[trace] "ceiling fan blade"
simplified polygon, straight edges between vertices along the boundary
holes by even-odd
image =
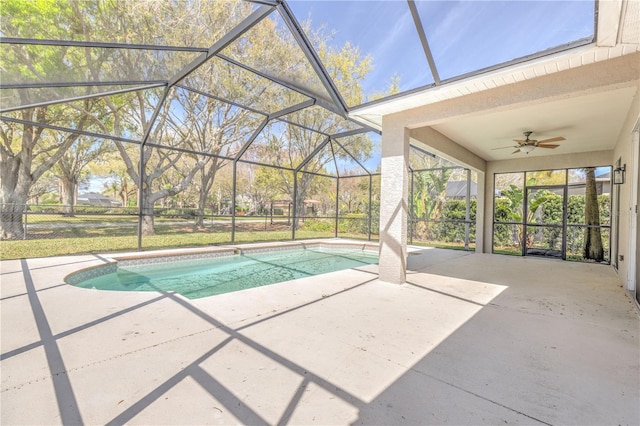
[[[506,146],[504,147],[493,148],[490,150],[497,150],[511,148],[516,148],[513,146]]]
[[[515,151],[511,153],[514,154],[521,152],[521,151],[522,150],[518,149]]]
[[[514,139],[513,141],[518,143],[519,144],[524,144],[527,142],[524,140],[516,140]]]
[[[554,149],[558,147],[560,145],[553,144],[549,144],[551,145],[540,145],[536,146],[539,148],[543,148]]]
[[[545,143],[554,142],[558,142],[566,140],[564,137],[556,137],[548,139],[538,141],[538,144]]]

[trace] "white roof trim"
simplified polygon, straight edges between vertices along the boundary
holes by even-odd
[[[417,92],[371,105],[356,108],[350,112],[351,118],[364,122],[381,130],[382,116],[391,114],[463,96],[470,93],[479,92],[506,85],[543,76],[593,63],[611,59],[640,51],[640,45],[634,44],[619,44],[613,47],[598,47],[593,43],[525,62],[473,76],[454,82],[433,87]]]

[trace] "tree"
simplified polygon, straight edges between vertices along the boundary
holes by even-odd
[[[264,212],[271,201],[282,201],[287,198],[287,192],[285,180],[282,179],[282,175],[272,168],[261,166],[251,165],[247,165],[242,169],[247,168],[251,176],[245,182],[243,191],[251,201],[253,211],[257,213]],[[292,172],[285,173],[287,182],[292,180]]]
[[[363,226],[362,232],[365,233],[371,232],[377,235],[379,232],[380,203],[381,183],[381,179],[380,175],[374,175],[371,180],[371,188],[369,188],[369,182],[365,183],[367,184],[361,188],[364,190],[370,189],[372,195],[371,200],[371,204],[367,199],[366,212],[366,220]],[[371,223],[371,229],[369,229],[369,223]]]
[[[28,200],[30,203],[35,202],[35,204],[39,204],[41,201],[41,199],[46,199],[45,194],[52,198],[56,192],[57,193],[59,185],[59,180],[49,171],[45,174],[33,184],[31,186],[28,196]]]
[[[141,182],[141,203],[139,207],[142,212],[142,235],[155,235],[153,208],[156,202],[165,198],[173,196],[185,190],[190,184],[195,175],[203,167],[204,161],[197,156],[188,155],[184,152],[152,147],[144,147],[140,159],[146,167],[145,173],[141,177],[128,152],[119,141],[115,143],[124,159],[129,176],[136,182]],[[171,135],[172,131],[168,115],[172,104],[168,99],[161,107],[161,112],[151,132],[150,140],[168,147],[181,146],[184,139],[180,137],[176,139]],[[141,113],[139,117],[143,123],[142,128],[146,128],[152,124]],[[142,94],[138,93],[138,105],[144,105],[146,101]],[[174,178],[169,180],[170,172]],[[160,182],[160,178],[164,178],[164,182]]]
[[[426,220],[437,219],[440,215],[442,207],[445,201],[446,186],[454,169],[443,169],[441,170],[430,170],[414,173],[414,208],[417,217],[420,217]]]
[[[23,221],[23,213],[32,185],[54,166],[72,144],[78,139],[79,135],[75,134],[63,134],[47,131],[42,127],[29,124],[19,124],[11,122],[3,121],[0,127],[0,189],[0,205],[2,209],[2,219],[0,223],[0,239],[20,239],[24,238]],[[63,119],[67,120],[72,112],[64,108],[45,108],[41,107],[22,110],[16,114],[23,120],[27,122],[54,123]],[[79,116],[77,120],[78,125],[81,129],[87,121],[86,116]]]
[[[339,199],[347,213],[361,213],[364,207],[368,203],[369,189],[368,190],[369,182],[368,177],[350,177],[349,174],[342,174],[339,183]]]
[[[194,0],[188,7],[174,2],[47,2],[34,3],[8,0],[3,5],[3,33],[20,37],[62,39],[115,41],[144,44],[158,43],[167,45],[208,47],[246,16],[252,7],[249,3],[238,1],[213,2]],[[66,48],[12,45],[12,57],[3,54],[4,63],[11,65],[4,76],[5,82],[23,82],[33,79],[47,83],[55,76],[64,76],[65,81],[120,81],[168,78],[177,73],[197,55],[189,52],[168,52],[140,49],[122,49],[71,47]],[[100,105],[100,113],[89,107],[74,107],[86,114],[99,131],[121,137],[142,136],[151,124],[148,115],[152,94],[133,96],[138,105],[127,105],[132,96],[120,95],[111,97]],[[202,158],[195,161],[196,166],[184,173],[182,181],[156,191],[152,191],[154,180],[164,172],[173,172],[174,176],[192,163],[185,160],[187,155],[145,149],[139,161],[154,159],[156,163],[147,168],[150,172],[144,176],[142,188],[145,212],[151,212],[154,201],[174,195],[187,187],[201,166]],[[117,147],[124,158],[128,175],[137,183],[139,165],[131,156],[131,149],[118,140]],[[161,130],[169,119],[166,107],[150,135],[156,141],[167,140],[169,132]],[[68,186],[73,186],[78,170],[71,170],[68,163],[61,166],[61,173]],[[78,88],[67,89],[59,88],[49,90],[52,99],[61,99],[69,95],[78,95]],[[144,233],[153,233],[153,218],[144,217]],[[66,127],[81,129],[76,121],[70,121]],[[103,89],[87,87],[86,92]],[[21,104],[30,104],[28,100],[21,100]]]
[[[537,222],[536,217],[544,223],[561,223],[562,206],[561,197],[557,194],[545,189],[535,191],[534,195],[528,202],[526,220],[523,211],[525,191],[514,184],[510,184],[508,189],[501,190],[501,197],[496,198],[496,205],[495,218],[496,222],[508,222],[518,224],[529,224]],[[524,241],[524,227],[518,225],[511,233],[507,232],[509,225],[496,224],[495,235],[495,241],[501,244],[507,243],[514,237],[520,247],[533,245],[534,234],[527,231],[527,242]],[[549,247],[553,247],[557,239],[560,235],[558,229],[545,229],[544,235],[545,241]]]
[[[2,141],[0,148],[0,203],[2,207],[2,220],[0,224],[0,239],[23,238],[22,212],[32,186],[63,157],[65,153],[79,138],[78,134],[53,131],[37,125],[39,123],[83,130],[92,122],[89,115],[85,113],[91,102],[87,100],[70,104],[23,109],[9,114],[27,124],[3,121],[0,127],[0,137]],[[0,49],[0,59],[3,70],[3,84],[32,82],[47,83],[61,77],[68,81],[81,81],[85,79],[85,51],[78,48],[60,48],[45,46],[11,44],[9,49]],[[3,4],[2,24],[3,35],[30,38],[43,38],[60,39],[69,37],[68,31],[78,25],[67,25],[73,22],[71,4],[63,2],[26,2],[18,0],[5,0]],[[90,86],[78,88],[58,87],[51,86],[43,89],[17,91],[17,96],[9,98],[9,106],[31,105],[52,99],[62,99],[70,95],[88,94],[91,90]]]
[[[88,174],[87,168],[90,164],[103,156],[110,150],[114,149],[113,145],[108,141],[101,141],[94,138],[87,138],[81,137],[76,142],[63,152],[63,154],[52,170],[53,172],[60,180],[62,188],[61,194],[61,202],[63,205],[63,213],[68,214],[73,214],[73,209],[76,201],[78,186],[82,178]]]
[[[229,155],[230,148],[240,146],[257,127],[259,123],[254,115],[246,109],[240,108],[213,98],[184,90],[178,90],[176,96],[180,117],[171,116],[171,125],[175,134],[179,134],[185,146],[197,153],[205,153],[210,155],[191,154],[191,157],[202,162],[202,166],[196,175],[195,184],[197,191],[197,205],[196,226],[202,226],[205,207],[215,180],[217,171],[230,161],[219,157],[225,154]],[[198,77],[202,74],[207,78],[189,78],[186,80],[190,87],[200,84],[199,90],[206,90],[213,82],[209,79],[214,79],[217,84],[237,84],[229,73],[217,66],[215,62],[208,62],[202,70],[198,70]]]
[[[323,172],[326,166],[333,158],[334,153],[329,146],[312,156],[317,147],[327,139],[325,135],[303,128],[287,124],[282,126],[273,126],[267,129],[264,136],[268,141],[266,145],[261,147],[259,157],[281,167],[274,170],[280,175],[280,180],[289,199],[295,199],[296,218],[303,216],[304,200],[309,198],[309,194],[322,192],[320,188],[324,186],[317,174]],[[370,148],[370,142],[367,136],[355,136],[348,139],[344,146],[353,154],[361,158],[368,156]],[[323,124],[323,133],[336,132],[331,127],[336,125],[334,121],[319,121],[313,111],[304,110],[298,115],[303,121],[307,119],[312,126],[314,118]],[[295,186],[291,169],[296,169],[302,164],[304,165],[297,174]],[[346,155],[337,152],[335,155]],[[335,200],[335,195],[329,196]],[[294,226],[298,225],[297,219]]]
[[[270,123],[252,145],[252,152],[247,154],[259,159],[261,163],[280,166],[279,173],[289,198],[297,200],[294,209],[299,217],[303,210],[303,204],[314,180],[314,173],[322,172],[333,156],[329,146],[319,152],[314,151],[331,135],[350,129],[349,124],[345,119],[318,106],[314,106],[288,114],[282,118],[287,121]],[[268,18],[253,29],[250,37],[232,45],[236,50],[236,57],[255,65],[262,71],[308,89],[325,99],[329,97],[312,67],[308,64],[294,37],[274,20]],[[359,103],[363,98],[361,82],[371,69],[371,58],[362,56],[357,47],[347,43],[340,48],[334,48],[327,43],[331,36],[321,30],[310,32],[310,24],[306,21],[305,27],[322,60],[348,104]],[[351,153],[360,159],[367,157],[371,149],[371,141],[365,136],[354,136],[343,141]],[[298,92],[281,91],[276,103],[285,106],[290,106],[305,100]],[[255,104],[255,108],[265,110],[273,100],[264,96]],[[295,184],[289,172],[307,161],[296,175]]]
[[[497,222],[494,227],[494,244],[501,246],[506,245],[513,245],[514,240],[522,251],[524,233],[523,226],[519,225],[515,225],[515,230],[513,225],[498,223],[501,222],[508,222],[518,224],[524,223],[523,205],[524,207],[524,191],[516,180],[516,184],[509,183],[506,189],[507,182],[503,182],[502,189],[500,192],[500,196],[495,198],[495,203],[494,220]],[[514,182],[514,179],[509,179],[510,182]]]
[[[70,129],[85,130],[115,136],[114,145],[121,157],[129,179],[138,184],[143,234],[153,234],[153,204],[196,187],[201,216],[217,172],[224,162],[220,158],[243,144],[264,117],[248,112],[252,109],[274,113],[308,100],[308,88],[326,101],[329,97],[289,30],[270,17],[251,28],[252,36],[241,37],[226,47],[224,51],[178,82],[171,81],[202,53],[176,49],[128,49],[113,47],[12,45],[8,52],[0,52],[4,64],[8,64],[2,79],[9,83],[49,83],[60,77],[67,84],[45,89],[20,91],[20,106],[44,101],[94,95],[122,87],[117,82],[169,80],[178,85],[165,92],[153,88],[69,103],[63,107],[72,112],[59,125]],[[3,4],[3,35],[28,38],[110,41],[141,45],[148,44],[209,48],[255,9],[250,2],[232,0],[221,2],[194,0],[186,7],[179,2],[123,2],[108,0],[97,2],[27,2],[8,0]],[[343,118],[316,106],[286,116],[286,120],[308,128],[290,125],[276,136],[291,150],[277,154],[277,163],[295,169],[329,135],[349,128]],[[357,48],[347,44],[338,50],[324,45],[319,51],[334,78],[347,88],[342,93],[346,99],[363,99],[359,83],[370,70],[370,59],[362,58]],[[228,57],[258,67],[264,73],[290,80],[302,90],[293,90],[236,66]],[[71,164],[74,153],[70,152],[58,172],[71,187],[80,170]],[[296,195],[299,210],[310,184],[309,174],[300,173]],[[307,163],[305,171],[320,172],[329,157],[323,154]],[[368,154],[366,138],[360,137],[352,152]],[[124,138],[144,141],[144,148],[119,140]],[[215,100],[215,96],[236,101],[238,106]],[[114,86],[86,84],[113,80]],[[293,199],[293,182],[287,183]],[[75,81],[85,84],[74,88]],[[195,91],[211,93],[208,97]],[[34,92],[39,98],[29,98]]]
[[[132,108],[121,110],[114,101],[109,105],[118,134],[124,129],[120,125],[125,114],[129,112],[137,128],[149,133],[149,142],[167,147],[145,148],[138,160],[146,164],[146,173],[139,177],[139,165],[121,142],[115,142],[126,165],[128,175],[137,182],[142,178],[141,193],[143,217],[143,235],[153,234],[153,207],[155,203],[183,192],[192,185],[196,187],[198,195],[198,226],[202,219],[206,203],[217,172],[225,163],[218,157],[227,146],[236,144],[247,136],[251,124],[242,121],[249,116],[248,111],[191,91],[216,92],[231,99],[247,84],[221,65],[217,58],[207,62],[181,82],[182,87],[173,89],[163,98],[153,91],[138,94]],[[133,2],[118,2],[114,12],[134,36],[142,39],[161,33],[165,44],[208,47],[244,17],[252,7],[249,3],[238,1],[213,2],[195,1],[189,8],[170,2],[155,3]],[[144,58],[148,71],[164,67],[176,73],[191,61],[177,55],[165,55],[160,58],[149,52]],[[140,66],[139,55],[127,51],[123,69],[126,74],[135,73]],[[156,121],[152,123],[147,116],[147,111],[156,107],[162,101]],[[194,151],[190,153],[171,148],[186,149]],[[162,176],[163,184],[157,184]]]
[[[417,234],[425,238],[431,238],[431,226],[430,221],[439,219],[445,202],[446,188],[447,183],[454,169],[446,169],[425,170],[413,173],[413,220],[422,219],[418,224]]]
[[[602,241],[600,226],[600,216],[598,202],[595,173],[595,167],[587,167],[585,170],[586,177],[585,202],[585,231],[583,251],[583,255],[585,259],[591,259],[597,262],[604,261],[604,251]]]
[[[128,174],[120,156],[117,152],[110,152],[102,158],[105,160],[98,165],[94,164],[92,167],[92,173],[105,179],[103,185],[103,193],[114,199],[120,199],[124,207],[129,206],[130,200],[134,200],[137,189],[134,183]]]
[[[314,212],[320,212],[324,216],[328,216],[339,213],[336,209],[336,191],[337,179],[324,176],[316,176],[312,175],[311,179],[306,191],[304,199],[299,200],[302,206],[297,215],[301,218],[310,214],[310,209]],[[301,173],[300,175],[306,175],[306,173]]]

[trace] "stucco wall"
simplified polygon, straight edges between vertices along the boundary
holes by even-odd
[[[409,130],[400,123],[392,119],[384,118],[385,130],[382,141],[380,212],[380,226],[379,277],[382,281],[399,284],[405,282],[406,276],[406,254],[408,203],[407,204],[408,188]]]
[[[626,118],[625,123],[621,131],[616,145],[612,153],[611,162],[613,165],[619,157],[622,164],[626,164],[626,183],[620,186],[619,247],[619,254],[623,255],[625,260],[618,263],[618,277],[620,284],[627,288],[628,284],[628,272],[629,262],[638,255],[629,251],[634,249],[637,253],[637,241],[635,247],[630,247],[629,244],[631,229],[630,224],[630,219],[635,219],[633,212],[636,208],[632,204],[632,197],[634,169],[636,169],[640,160],[633,155],[633,131],[640,118],[640,82],[631,108]],[[615,213],[616,207],[614,204],[613,210]]]

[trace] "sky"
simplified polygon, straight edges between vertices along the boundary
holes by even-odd
[[[441,80],[528,55],[594,35],[594,2],[587,0],[555,1],[548,0],[526,1],[471,1],[434,1],[416,0],[415,3]],[[300,22],[310,18],[314,29],[323,25],[326,31],[335,31],[334,46],[342,46],[347,41],[360,47],[362,55],[372,55],[375,67],[363,84],[365,94],[385,90],[394,74],[399,75],[401,92],[433,83],[433,79],[407,3],[403,0],[289,0],[288,4]]]

